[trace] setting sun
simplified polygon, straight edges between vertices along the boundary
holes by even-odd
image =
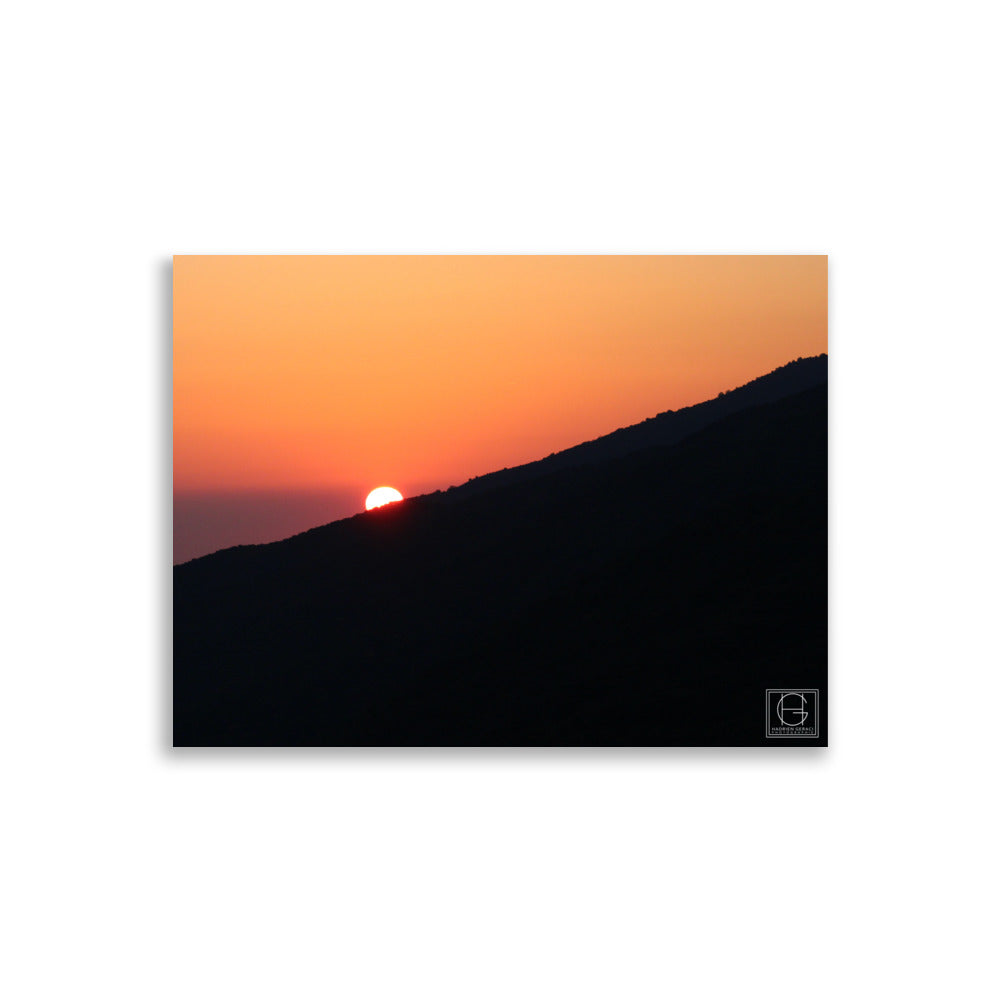
[[[390,503],[401,501],[403,497],[399,491],[391,487],[382,486],[375,489],[370,492],[366,498],[365,507],[367,511]]]

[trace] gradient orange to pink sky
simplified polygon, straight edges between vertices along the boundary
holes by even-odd
[[[711,398],[794,359],[827,351],[827,257],[821,256],[459,256],[178,256],[174,258],[174,485],[176,494],[335,491],[357,496],[358,511],[369,488],[390,484],[408,495],[463,482],[474,475],[529,461],[660,413]]]

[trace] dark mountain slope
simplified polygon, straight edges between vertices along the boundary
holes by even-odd
[[[824,355],[795,360],[742,386],[724,393],[713,399],[675,411],[665,412],[632,426],[620,429],[596,439],[564,450],[537,461],[480,476],[445,492],[447,499],[461,499],[496,487],[520,482],[561,469],[614,459],[646,448],[673,444],[717,421],[749,407],[775,401],[827,382],[828,376],[828,357]]]
[[[175,744],[184,745],[740,745],[764,743],[764,687],[806,686],[826,688],[826,388],[822,386],[731,415],[676,443],[558,471],[463,498],[422,497],[344,520],[271,545],[233,549],[175,568]]]

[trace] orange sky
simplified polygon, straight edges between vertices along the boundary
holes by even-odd
[[[176,491],[290,490],[395,486],[405,493],[459,483],[474,475],[528,461],[656,414],[709,398],[796,358],[827,351],[827,258],[816,256],[180,256],[174,258],[174,482]]]

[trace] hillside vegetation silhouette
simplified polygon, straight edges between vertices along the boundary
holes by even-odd
[[[174,568],[174,743],[179,746],[739,746],[764,744],[764,692],[767,687],[819,687],[824,713],[827,659],[827,358],[798,360],[718,399],[659,417],[528,465],[485,476],[443,493],[417,497],[306,532],[281,542],[229,549]],[[802,743],[826,744],[825,716],[820,719],[821,739]]]

